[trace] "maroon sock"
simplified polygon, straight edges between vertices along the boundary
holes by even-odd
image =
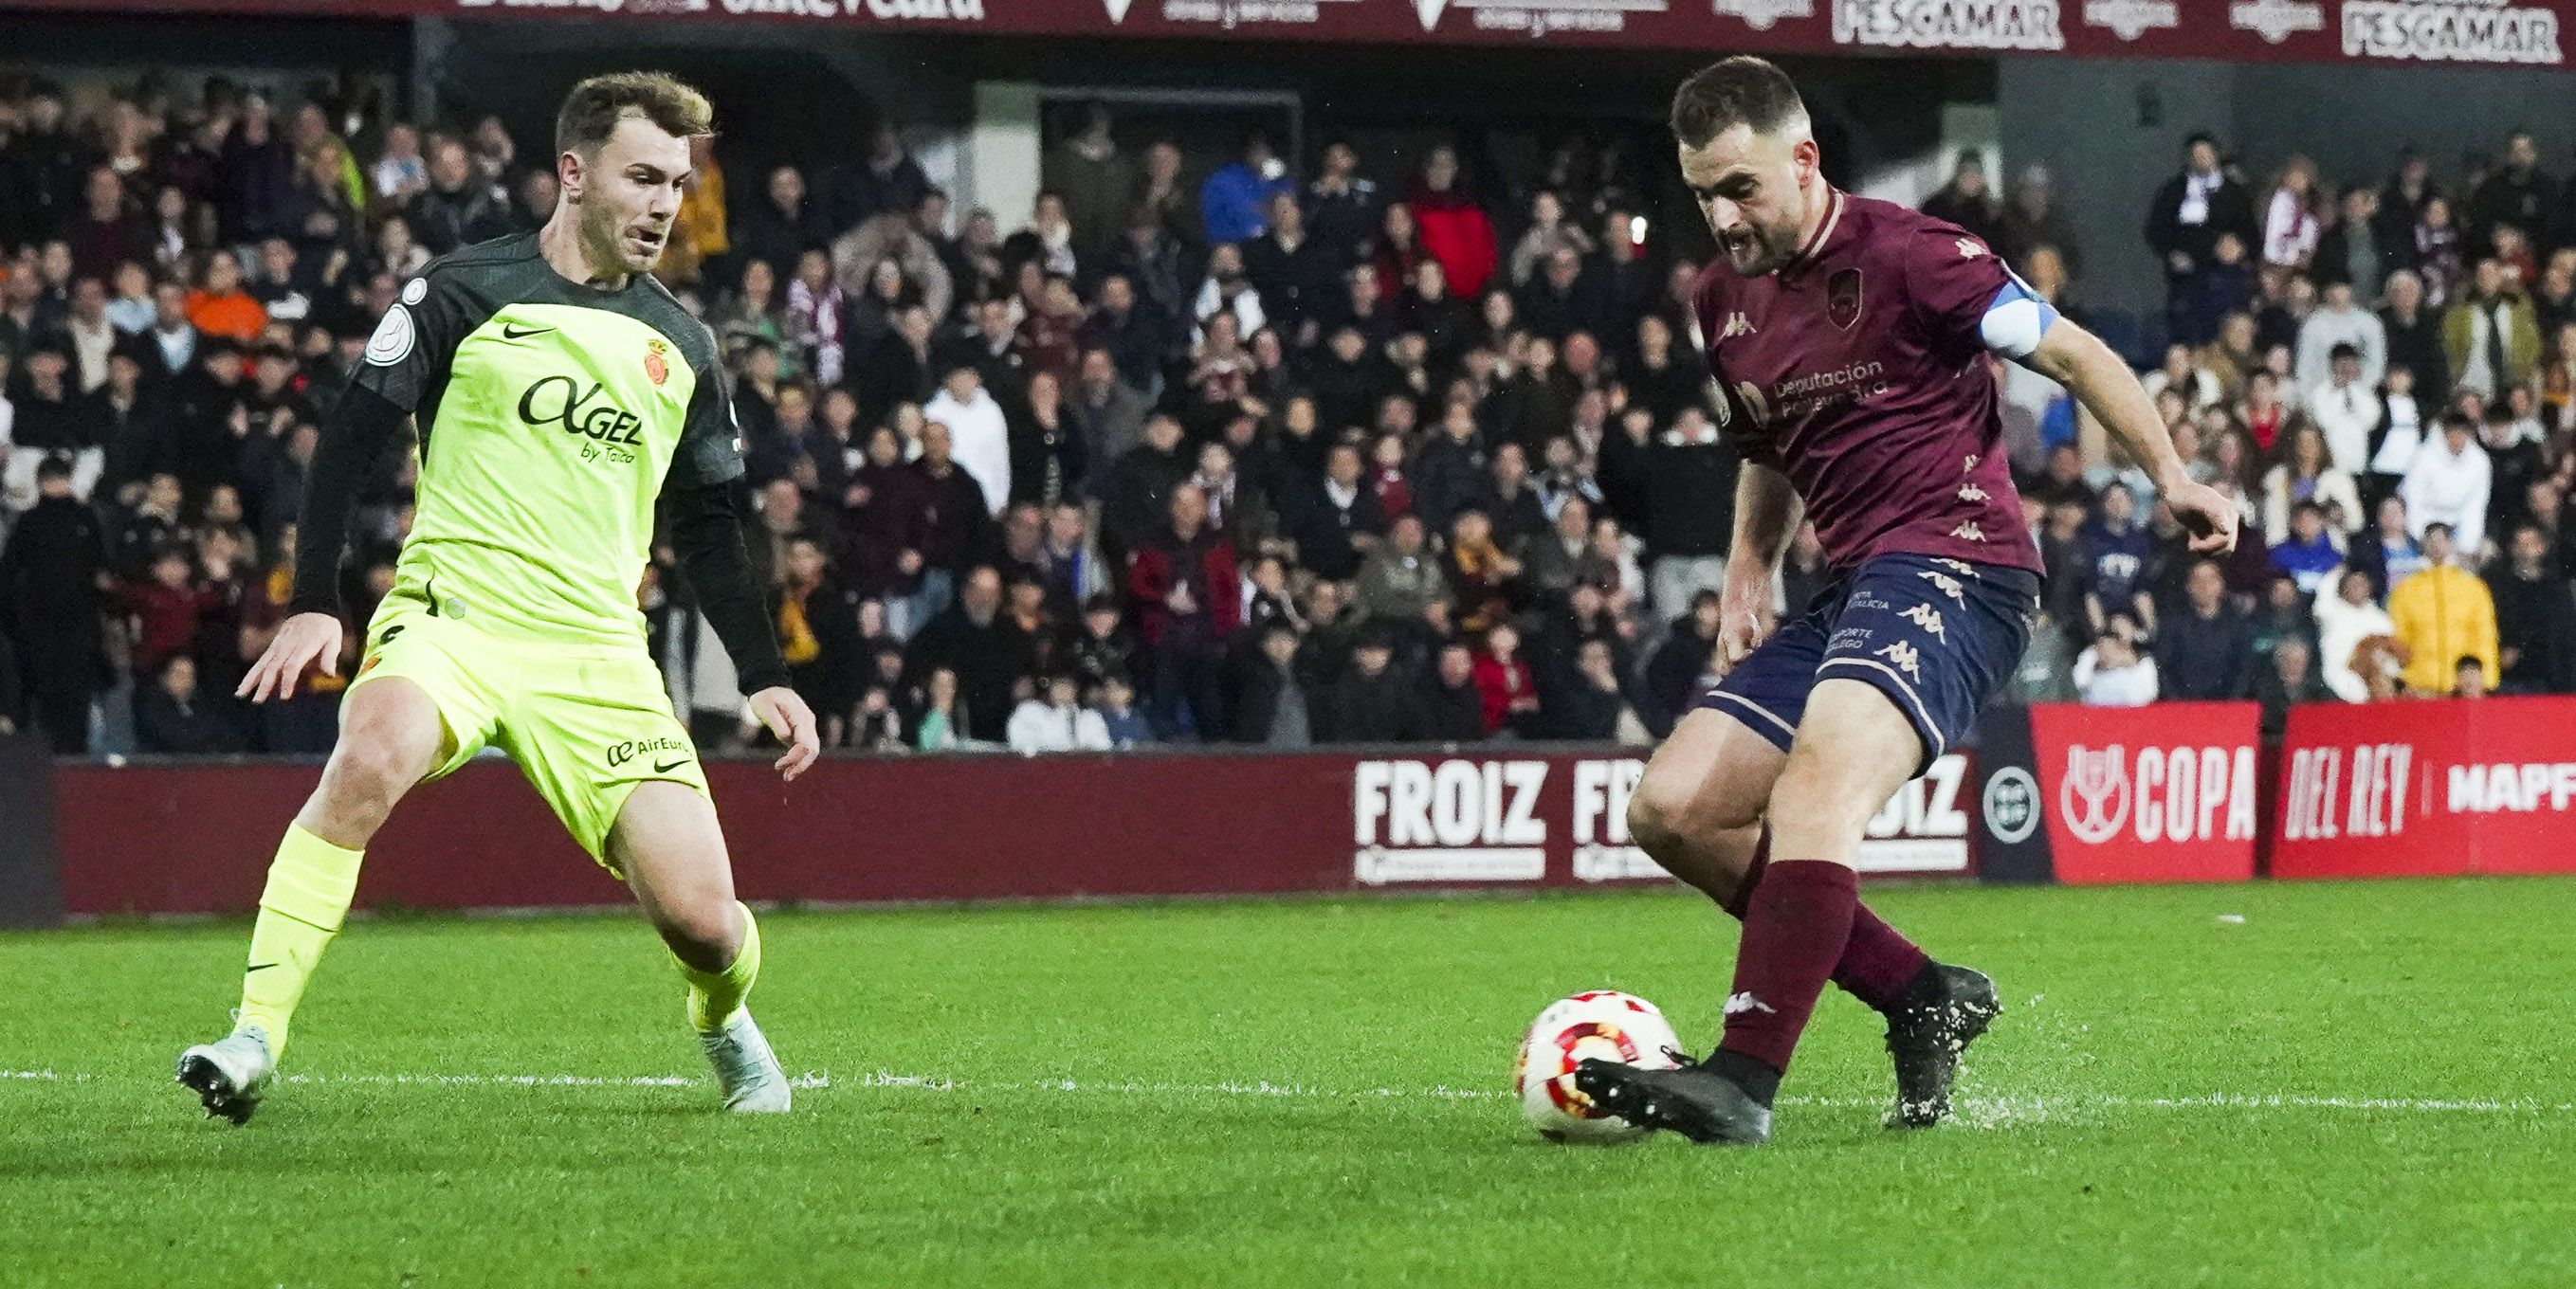
[[[1721,1050],[1749,1058],[1775,1071],[1784,1071],[1822,990],[1850,940],[1857,906],[1857,875],[1851,868],[1825,861],[1791,860],[1772,863],[1750,899],[1726,1014]]]
[[[1885,1014],[1900,1004],[1911,982],[1930,960],[1922,950],[1863,905],[1856,905],[1849,939],[1831,975],[1831,981],[1874,1010]],[[1754,893],[1768,868],[1772,833],[1765,823],[1743,878],[1729,898],[1719,901],[1725,912],[1743,921]]]
[[[1832,982],[1877,1012],[1888,1014],[1903,1002],[1912,983],[1931,961],[1923,950],[1864,906],[1856,903],[1849,938],[1831,976]]]

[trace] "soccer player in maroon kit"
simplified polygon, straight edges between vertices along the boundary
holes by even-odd
[[[1770,1137],[1771,1105],[1798,1038],[1828,980],[1886,1016],[1899,1093],[1889,1126],[1928,1126],[1945,1116],[1960,1053],[2000,1012],[1993,983],[1976,970],[1938,963],[1858,902],[1855,865],[1867,820],[1970,727],[1983,700],[2017,663],[2028,638],[2042,567],[2004,457],[1989,354],[2001,354],[2061,383],[2125,445],[2206,553],[2232,548],[2240,520],[2227,497],[2191,480],[2132,370],[2101,341],[2061,317],[1963,229],[1890,203],[1841,193],[1824,180],[1808,114],[1791,80],[1767,60],[1736,56],[1698,72],[1677,91],[1671,114],[1681,168],[1723,252],[1700,276],[1695,310],[1726,433],[1744,456],[1718,648],[1725,672],[1653,756],[1631,804],[1631,835],[1667,869],[1744,922],[1721,1046],[1709,1059],[1664,1071],[1586,1060],[1577,1086],[1610,1114],[1707,1143],[1759,1144]],[[1785,624],[1774,615],[1775,578],[1803,510],[1815,524],[1837,580]]]

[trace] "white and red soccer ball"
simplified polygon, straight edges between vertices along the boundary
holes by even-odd
[[[1551,1003],[1530,1027],[1516,1062],[1513,1088],[1526,1118],[1543,1137],[1557,1143],[1618,1144],[1644,1137],[1646,1131],[1598,1109],[1575,1085],[1575,1072],[1581,1060],[1599,1058],[1646,1068],[1674,1068],[1681,1041],[1660,1010],[1642,998],[1616,991],[1595,989]]]

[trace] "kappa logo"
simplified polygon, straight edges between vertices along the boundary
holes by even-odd
[[[1990,494],[1973,483],[1961,485],[1957,492],[1958,499],[1973,503],[1982,503],[1990,499]]]
[[[1930,561],[1963,577],[1973,575],[1974,567],[1966,562],[1948,557],[1935,557]]]
[[[1909,679],[1920,682],[1920,664],[1919,653],[1910,642],[1900,640],[1875,651],[1875,655],[1886,658],[1905,673]]]
[[[1719,337],[1720,342],[1739,336],[1748,336],[1756,334],[1756,329],[1746,314],[1738,311],[1729,314],[1721,330]]]
[[[1956,245],[1963,259],[1974,259],[1987,254],[1986,248],[1969,238],[1963,237],[1956,240]]]
[[[2066,770],[2058,792],[2061,817],[2070,831],[2085,844],[2101,844],[2117,834],[2127,819],[2130,806],[2130,778],[2126,766],[2125,746],[2116,744],[2097,749],[2079,743],[2069,746]]]
[[[1722,1015],[1729,1017],[1757,1012],[1768,1014],[1777,1014],[1776,1009],[1760,1000],[1748,990],[1730,995],[1723,1004]]]
[[[1916,604],[1908,607],[1901,615],[1914,623],[1932,637],[1946,644],[1946,629],[1944,620],[1938,610],[1927,604]]]
[[[1964,605],[1963,586],[1958,580],[1942,573],[1924,570],[1917,575],[1930,582],[1945,595],[1955,602]]]
[[[1986,540],[1979,525],[1972,521],[1963,521],[1951,530],[1948,535],[1968,541],[1982,542]]]

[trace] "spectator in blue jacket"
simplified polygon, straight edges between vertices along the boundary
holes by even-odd
[[[2313,500],[2302,500],[2293,508],[2290,537],[2271,547],[2270,556],[2273,567],[2293,578],[2302,594],[2311,597],[2323,588],[2334,571],[2345,562],[2345,554],[2331,539],[2324,509]]]
[[[1255,132],[1247,138],[1241,159],[1219,168],[1204,183],[1201,194],[1202,218],[1208,244],[1246,242],[1264,235],[1268,228],[1268,209],[1271,198],[1278,193],[1296,194],[1296,186],[1265,135]]]

